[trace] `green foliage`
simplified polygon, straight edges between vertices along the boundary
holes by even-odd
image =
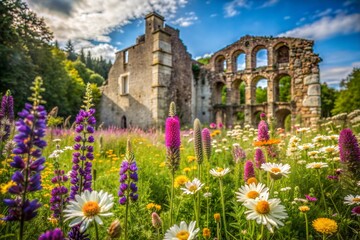
[[[360,68],[354,68],[352,72],[346,79],[342,80],[341,85],[344,89],[340,91],[338,96],[335,102],[335,106],[333,110],[332,109],[332,114],[335,114],[347,112],[348,113],[356,109],[360,109]]]
[[[227,93],[227,89],[226,86],[223,86],[222,90],[221,91],[221,104],[226,104]]]
[[[58,117],[50,116],[49,118],[48,116],[47,122],[47,126],[51,128],[52,127],[56,127],[62,124],[64,120],[64,118],[62,117]]]
[[[192,67],[192,71],[195,79],[197,80],[199,76],[200,70],[200,68],[197,64],[193,64]]]
[[[212,57],[204,57],[206,58],[201,58],[197,60],[199,63],[204,64],[204,65],[209,64],[210,58]]]
[[[244,82],[242,82],[239,87],[240,95],[240,104],[245,104],[245,88],[246,86]]]
[[[282,77],[279,82],[279,101],[282,102],[290,102],[291,100],[291,80],[290,76],[284,76],[286,77]]]
[[[257,87],[256,90],[256,103],[262,103],[267,102],[267,88]]]
[[[331,111],[334,109],[335,103],[336,100],[339,94],[339,93],[336,89],[328,87],[329,86],[325,83],[321,84],[321,117],[328,117],[332,116],[332,115]]]

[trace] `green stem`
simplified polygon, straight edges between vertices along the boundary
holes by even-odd
[[[224,200],[223,187],[222,180],[223,179],[219,178],[220,188],[221,197],[222,209],[222,215],[224,227],[225,233],[225,238],[228,240],[227,231],[226,217],[225,212],[225,205]]]
[[[199,224],[200,226],[199,222],[199,218],[197,206],[196,194],[194,194],[194,210],[196,222],[197,227],[199,228]]]
[[[175,173],[176,172],[172,171],[171,186],[171,192],[170,207],[170,224],[172,227],[173,223],[173,208],[174,192],[174,177]]]
[[[99,236],[97,223],[94,219],[95,228],[96,236],[96,240],[99,240]]]
[[[261,229],[260,238],[258,239],[264,239],[264,226],[265,225],[261,224]]]
[[[319,169],[317,169],[318,180],[320,187],[322,197],[323,203],[325,210],[326,213],[327,211],[327,207],[325,199],[325,197],[321,181],[321,178]]]
[[[221,239],[220,236],[220,228],[219,227],[220,223],[218,221],[217,224],[217,239],[220,240]]]
[[[207,204],[207,214],[206,212],[207,216],[206,214],[207,223],[206,226],[209,227],[209,197],[206,198]]]
[[[309,236],[308,231],[309,233],[308,228],[308,222],[307,215],[308,214],[304,213],[306,226],[306,240],[308,240],[308,234]]]

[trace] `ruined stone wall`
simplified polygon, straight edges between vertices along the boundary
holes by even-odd
[[[165,31],[171,34],[172,58],[172,66],[173,66],[169,89],[168,94],[167,105],[170,105],[171,100],[175,102],[177,107],[177,113],[181,120],[182,124],[190,124],[192,121],[191,104],[192,78],[193,80],[192,65],[192,61],[191,56],[184,45],[179,36],[179,31],[169,26],[165,26]]]
[[[116,54],[116,59],[109,73],[107,84],[102,88],[103,94],[101,101],[100,112],[100,117],[105,126],[113,125],[122,127],[129,127],[134,126],[142,128],[160,127],[164,127],[164,122],[168,114],[168,108],[171,101],[175,101],[177,105],[179,115],[183,123],[190,123],[192,119],[191,110],[191,83],[192,79],[191,58],[182,42],[179,38],[179,31],[167,26],[165,28],[163,17],[155,13],[151,13],[146,16],[145,29],[145,35],[137,37],[137,44],[121,51]],[[125,75],[128,80],[128,93],[123,94],[122,79]],[[124,62],[126,53],[128,56],[128,63]],[[124,118],[126,118],[126,126],[124,124]]]
[[[220,50],[213,55],[207,67],[212,74],[208,74],[211,87],[213,112],[212,121],[218,120],[219,122],[219,116],[223,116],[221,120],[229,125],[233,124],[236,113],[240,111],[245,111],[245,123],[255,124],[254,123],[256,113],[263,111],[267,114],[268,118],[273,117],[277,117],[281,123],[286,115],[291,114],[293,122],[298,114],[300,115],[304,125],[311,125],[316,123],[320,115],[320,94],[319,69],[318,64],[320,60],[317,54],[313,54],[313,41],[303,39],[279,37],[280,38],[244,36],[238,41]],[[285,103],[279,102],[279,80],[284,76],[291,76],[291,103]],[[259,104],[255,104],[255,92],[257,82],[263,78],[268,79],[267,92],[268,98],[267,103]],[[267,49],[267,65],[262,67],[256,67],[256,53],[262,49]],[[238,70],[236,66],[236,59],[239,54],[245,54],[245,59],[246,65],[244,70]],[[238,87],[241,82],[245,82],[245,105],[239,103],[239,94]],[[219,97],[222,86],[226,86],[227,94],[226,104],[219,102]]]

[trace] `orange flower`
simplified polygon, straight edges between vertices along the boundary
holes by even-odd
[[[270,139],[268,140],[262,141],[258,141],[254,142],[254,146],[260,147],[263,146],[268,146],[280,143],[281,141],[278,139]]]

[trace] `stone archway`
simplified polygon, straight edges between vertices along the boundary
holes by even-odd
[[[290,109],[284,108],[282,109],[278,109],[280,110],[276,111],[275,115],[277,124],[276,123],[277,128],[283,128],[284,130],[285,126],[285,122],[288,116],[291,116],[291,112]]]

